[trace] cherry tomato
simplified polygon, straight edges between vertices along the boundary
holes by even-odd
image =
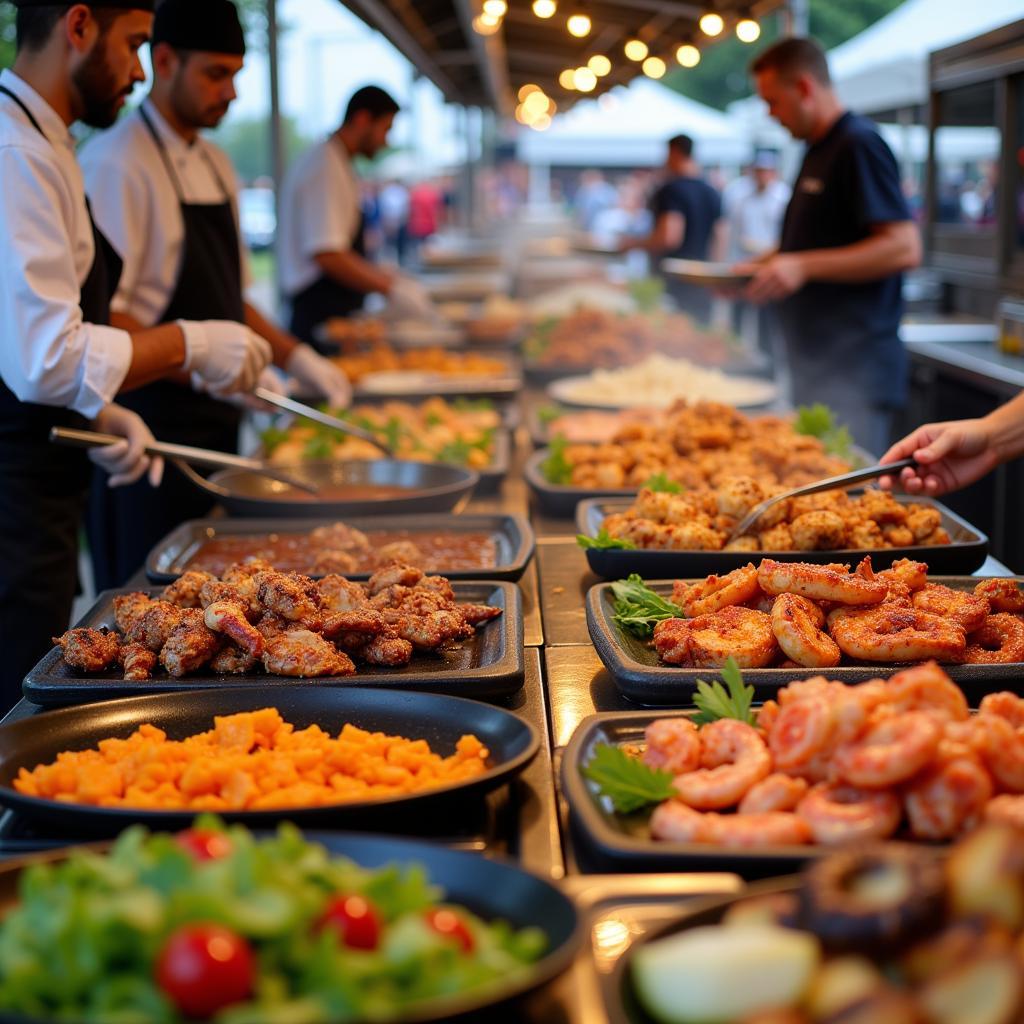
[[[444,936],[452,938],[460,944],[464,952],[469,953],[473,951],[475,943],[472,933],[463,919],[453,911],[442,907],[429,910],[425,916],[427,922],[435,931]]]
[[[317,924],[320,929],[329,927],[336,931],[342,942],[348,947],[367,950],[375,950],[379,945],[381,929],[380,917],[373,905],[361,895],[337,896],[327,907]]]
[[[244,939],[228,929],[214,924],[194,924],[180,927],[168,937],[156,961],[156,979],[159,986],[180,1011],[188,1017],[205,1018],[232,1004],[240,1002],[251,996],[255,986],[256,962],[252,950]]]
[[[207,829],[189,829],[178,833],[175,837],[178,844],[198,861],[205,861],[219,859],[229,855],[232,849],[230,839],[222,833]]]

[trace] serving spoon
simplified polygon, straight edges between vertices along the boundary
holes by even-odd
[[[912,457],[887,464],[878,464],[828,478],[787,491],[763,501],[750,510],[730,533],[727,543],[746,534],[754,523],[770,508],[788,499],[835,489],[846,489],[858,483],[893,473],[898,473],[904,468],[912,468],[918,465]]]

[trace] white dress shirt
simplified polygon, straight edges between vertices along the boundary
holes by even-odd
[[[0,263],[0,376],[19,400],[71,409],[91,419],[115,397],[130,367],[133,345],[127,332],[83,321],[79,292],[93,264],[94,247],[81,170],[76,160],[74,141],[62,119],[39,94],[7,68],[0,73],[0,82],[22,101],[38,122],[45,139],[11,98],[0,93],[0,234],[5,240],[5,257]]]
[[[125,265],[111,310],[129,315],[146,327],[159,323],[175,291],[183,256],[184,228],[178,195],[160,151],[138,111],[132,111],[107,131],[93,138],[82,148],[81,161],[86,188],[97,224],[123,258]],[[218,204],[230,198],[238,227],[237,177],[228,155],[203,138],[188,144],[166,121],[148,98],[142,104],[165,148],[181,188],[184,202],[200,204]],[[249,283],[248,258],[239,231],[239,244],[243,290]],[[227,197],[210,168],[211,161],[228,192]]]
[[[338,139],[331,138],[313,146],[298,158],[285,175],[281,190],[278,241],[281,284],[287,296],[294,296],[315,282],[324,273],[313,258],[318,253],[347,251],[354,245],[360,222],[361,204],[359,183],[343,145]]]
[[[783,220],[791,195],[791,188],[779,179],[767,184],[766,189],[758,190],[754,187],[736,203],[730,217],[730,236],[734,238],[740,251],[738,258],[757,257],[778,247]]]

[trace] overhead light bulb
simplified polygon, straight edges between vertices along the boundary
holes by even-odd
[[[548,114],[543,114],[536,118],[532,123],[530,127],[538,131],[546,131],[551,125],[552,119]]]
[[[591,92],[596,88],[597,82],[597,77],[593,71],[588,67],[583,66],[575,69],[573,77],[575,88],[581,92]]]
[[[724,20],[717,12],[707,12],[699,19],[699,25],[702,32],[709,37],[714,37],[719,35],[724,29]]]
[[[570,34],[578,38],[582,38],[586,36],[591,32],[592,24],[590,17],[583,13],[577,13],[570,16],[567,21],[567,28]]]
[[[659,79],[666,74],[667,68],[665,61],[656,56],[649,56],[643,61],[642,68],[644,74],[653,79]]]
[[[558,78],[559,84],[563,89],[571,91],[575,89],[575,69],[571,68],[566,68],[560,73]]]
[[[515,110],[515,118],[518,123],[525,125],[529,123],[529,117],[525,110],[524,104],[519,104]]]
[[[502,18],[507,12],[508,7],[507,0],[484,0],[482,8],[484,14],[494,18]]]
[[[699,49],[694,44],[686,43],[678,47],[675,54],[677,62],[683,67],[690,68],[697,66],[700,62],[701,56]]]
[[[518,90],[517,97],[520,102],[524,101],[528,95],[542,91],[540,87],[533,83],[526,83]]]
[[[638,62],[642,61],[648,56],[649,50],[647,44],[638,38],[634,37],[625,42],[624,53],[628,59]]]
[[[525,111],[529,114],[535,117],[548,112],[548,100],[546,96],[543,92],[538,91],[530,94],[525,99],[522,104]]]
[[[501,25],[501,19],[492,17],[482,13],[474,18],[472,24],[474,29],[478,34],[487,36],[492,35],[497,32]]]
[[[594,74],[599,77],[603,77],[610,73],[612,65],[608,57],[602,54],[594,54],[588,61],[587,65]]]
[[[557,10],[557,5],[555,0],[533,0],[532,9],[536,17],[543,19],[548,19],[554,16]]]
[[[759,38],[761,31],[758,22],[750,18],[743,18],[737,22],[735,29],[736,35],[743,43],[750,43],[754,42]]]

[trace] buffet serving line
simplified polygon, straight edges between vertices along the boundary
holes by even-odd
[[[426,276],[444,323],[329,322],[323,326],[356,390],[340,426],[303,417],[263,425],[254,459],[198,477],[226,513],[177,527],[122,589],[105,593],[24,679],[24,699],[0,722],[0,872],[10,904],[18,871],[72,843],[106,840],[134,822],[173,832],[212,811],[179,847],[130,836],[112,854],[133,886],[159,868],[266,948],[294,946],[356,980],[330,1016],[283,1019],[446,1019],[461,1011],[512,1021],[742,1020],[762,1009],[803,1009],[791,1020],[833,1020],[846,1008],[924,1007],[930,1020],[975,1020],[955,1008],[985,1004],[989,1021],[1013,1020],[1024,990],[1006,945],[1023,923],[996,903],[1024,884],[1001,831],[979,832],[947,860],[951,843],[982,818],[1018,824],[1024,781],[1015,757],[1024,702],[1015,697],[1024,656],[1024,594],[978,530],[937,501],[861,489],[808,494],[764,507],[754,525],[736,530],[745,514],[775,494],[870,463],[822,408],[783,409],[764,359],[727,335],[704,330],[601,278],[598,261],[527,315],[497,257],[478,242],[468,246],[425,251]],[[292,832],[260,847],[222,822],[266,835],[287,820],[370,872],[344,882],[363,896],[323,912],[354,959],[332,962],[320,939],[297,938],[280,922],[329,872]],[[28,893],[42,905],[65,871],[81,889],[121,884],[75,860],[37,873],[21,893],[21,937],[31,954]],[[253,881],[251,914],[217,905],[209,891],[219,858]],[[897,836],[915,847],[872,860],[841,852],[846,840]],[[419,864],[447,896],[372,872],[394,862]],[[381,949],[405,966],[388,972],[359,957]],[[881,951],[899,966],[885,978],[862,954]],[[727,976],[750,980],[723,1002]],[[811,867],[804,881],[760,882]],[[276,996],[250,981],[267,1014]],[[270,891],[284,872],[293,888]]]

